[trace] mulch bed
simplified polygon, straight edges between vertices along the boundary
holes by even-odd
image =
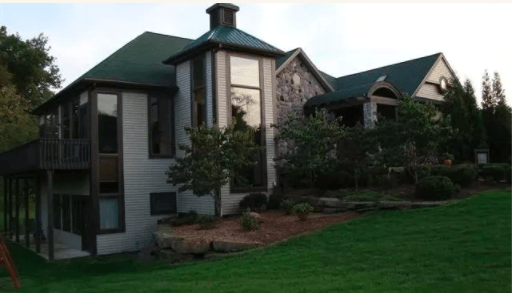
[[[323,228],[338,223],[344,222],[358,216],[358,212],[349,212],[333,215],[329,215],[312,213],[306,221],[300,222],[296,216],[290,216],[284,215],[282,211],[265,211],[260,214],[260,223],[259,230],[253,231],[245,231],[241,229],[239,218],[235,217],[219,220],[216,224],[216,228],[209,230],[199,230],[199,224],[188,225],[177,227],[173,227],[173,231],[176,236],[187,238],[203,238],[209,240],[217,240],[250,243],[268,244],[274,242],[309,231]]]

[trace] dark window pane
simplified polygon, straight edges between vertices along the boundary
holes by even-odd
[[[70,109],[70,104],[68,103],[64,103],[61,108],[62,118],[62,138],[64,139],[68,139],[71,137],[70,132],[71,131],[70,124],[71,120],[70,114],[71,116]]]
[[[200,126],[205,124],[206,112],[205,94],[204,87],[199,89],[195,90],[194,95],[194,105],[195,117],[196,121],[195,122],[195,126]]]
[[[72,232],[75,234],[81,235],[83,226],[83,217],[81,207],[81,201],[77,196],[73,196],[72,199]]]
[[[204,64],[203,57],[202,59],[201,57],[194,60],[193,65],[194,86],[195,89],[201,87],[205,86],[204,69]]]
[[[74,140],[79,138],[79,126],[80,128],[79,119],[79,102],[78,98],[77,98],[72,101],[71,106],[71,121],[72,119],[71,126],[71,136]]]
[[[101,156],[100,154],[99,161],[99,175],[100,189],[100,193],[119,193],[119,185],[118,183],[119,179],[118,168],[118,156]]]
[[[63,217],[62,230],[70,232],[71,230],[71,215],[70,196],[68,195],[62,195],[62,219]]]
[[[150,200],[151,208],[150,206],[151,215],[172,214],[177,212],[176,197],[176,193],[172,192],[168,192],[164,193],[150,193]]]
[[[161,98],[151,97],[150,100],[149,112],[150,118],[151,144],[151,148],[150,152],[153,154],[168,155],[173,155],[173,128],[172,130],[174,116],[172,114],[172,100],[168,98]]]
[[[61,200],[60,195],[55,194],[53,199],[54,207],[53,205],[54,213],[54,228],[59,229],[61,229]]]
[[[98,94],[98,137],[99,153],[117,153],[117,119],[118,115],[117,110],[117,95],[111,94]]]

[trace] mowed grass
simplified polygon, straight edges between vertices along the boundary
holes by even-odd
[[[19,267],[23,287],[20,292],[287,292],[504,292],[511,292],[511,200],[510,191],[489,191],[448,206],[417,210],[386,212],[371,214],[344,224],[337,225],[316,233],[300,237],[281,245],[222,260],[185,264],[174,266],[163,263],[142,263],[125,256],[119,256],[48,263],[20,247],[11,245],[15,260]],[[1,292],[10,292],[2,287]]]

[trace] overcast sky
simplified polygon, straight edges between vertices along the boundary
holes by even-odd
[[[484,70],[499,72],[507,95],[509,105],[512,105],[512,4],[269,4],[234,3],[241,7],[237,15],[237,27],[285,51],[301,46],[320,70],[337,77],[428,55],[443,51],[451,66],[462,79],[469,78],[473,82],[480,100],[480,86]],[[209,19],[204,10],[212,4],[196,3],[192,4],[0,4],[0,24],[7,26],[8,34],[17,32],[24,38],[30,38],[42,32],[48,37],[52,55],[57,58],[57,63],[65,80],[63,86],[67,85],[122,46],[145,31],[149,31],[194,39],[209,30]]]

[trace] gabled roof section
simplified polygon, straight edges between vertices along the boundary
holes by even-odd
[[[54,103],[68,92],[76,88],[78,84],[82,84],[85,82],[99,82],[101,81],[113,83],[147,86],[172,87],[176,86],[175,70],[174,66],[167,66],[162,64],[161,60],[168,56],[170,52],[177,52],[193,40],[150,32],[144,32],[109,56],[56,94],[53,98],[47,101],[33,111],[34,114],[40,114],[42,109]]]
[[[375,83],[384,81],[402,93],[413,95],[422,83],[442,53],[439,53],[427,56],[394,64],[366,71],[337,78],[330,82],[335,82],[335,92],[314,97],[308,100],[305,106],[308,107],[332,104],[348,99],[360,97],[365,97]]]
[[[333,86],[326,80],[325,75],[317,69],[317,68],[302,49],[303,48],[296,48],[296,49],[286,52],[284,56],[276,60],[276,77],[295,57],[296,59],[298,55],[303,60],[308,67],[319,82],[324,88],[328,92],[333,92],[334,90]]]
[[[223,47],[256,52],[261,54],[280,57],[285,54],[283,51],[237,28],[219,25],[188,44],[175,54],[165,60],[163,63],[168,64],[176,64],[184,60],[189,56],[212,47],[219,47],[219,45]]]

